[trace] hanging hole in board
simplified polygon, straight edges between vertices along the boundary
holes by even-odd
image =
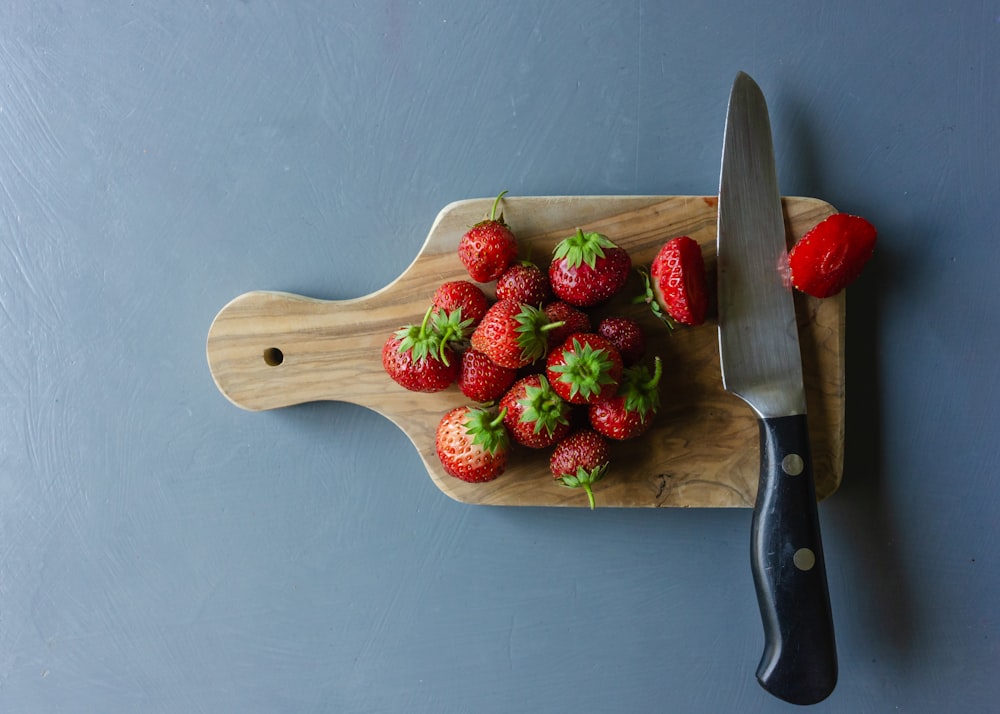
[[[283,353],[279,348],[271,347],[264,350],[263,354],[263,358],[266,364],[270,366],[277,366],[282,364],[284,357]]]

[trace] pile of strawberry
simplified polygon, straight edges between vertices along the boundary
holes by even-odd
[[[551,449],[549,465],[553,477],[566,486],[583,489],[594,509],[593,485],[606,475],[610,461],[610,442],[636,438],[648,430],[657,412],[662,365],[658,356],[643,365],[647,340],[638,322],[625,316],[609,316],[595,323],[587,309],[605,305],[624,289],[633,265],[629,254],[604,234],[579,230],[557,243],[547,270],[528,260],[521,260],[516,237],[497,210],[505,191],[495,199],[489,218],[475,225],[459,239],[458,256],[472,280],[454,280],[439,285],[421,322],[401,328],[386,339],[382,352],[384,370],[398,384],[415,392],[437,392],[454,385],[473,403],[454,407],[441,418],[436,433],[436,452],[447,474],[468,482],[487,482],[503,474],[513,444],[530,449]],[[669,326],[703,324],[707,310],[706,271],[699,244],[688,236],[667,240],[643,275],[647,294],[639,297]],[[851,249],[837,250],[822,223],[792,251],[791,268],[796,288],[827,292],[856,278],[874,240],[851,241]],[[851,216],[847,226],[839,219],[832,222],[838,234],[856,234],[860,225]],[[479,285],[494,282],[495,301]],[[857,253],[866,255],[858,266]]]
[[[550,450],[550,469],[554,478],[567,486],[583,489],[594,508],[593,485],[606,475],[610,461],[610,441],[631,439],[647,432],[659,407],[660,358],[644,364],[646,337],[638,322],[622,315],[593,319],[589,309],[604,305],[623,290],[633,267],[629,254],[605,235],[580,229],[557,244],[547,269],[519,257],[518,240],[497,210],[504,193],[499,194],[487,219],[475,225],[459,239],[458,256],[471,279],[445,282],[437,288],[421,323],[406,326],[389,336],[381,350],[385,370],[401,387],[420,392],[437,392],[454,385],[473,403],[454,407],[440,420],[436,434],[436,452],[447,474],[469,482],[487,482],[504,472],[512,446]],[[696,264],[687,252],[670,266],[651,266],[655,285],[672,283],[665,291],[679,322],[692,325],[704,320],[704,265],[697,244],[687,237],[696,250]],[[480,286],[495,281],[495,301]],[[679,278],[684,266],[696,277]]]

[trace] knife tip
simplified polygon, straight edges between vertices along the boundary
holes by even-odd
[[[737,95],[743,96],[745,102],[751,100],[764,104],[763,92],[758,84],[750,75],[743,71],[739,71],[735,79],[731,92],[731,98]]]

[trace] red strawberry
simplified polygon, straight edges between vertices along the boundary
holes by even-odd
[[[596,332],[614,345],[621,355],[624,365],[629,366],[638,362],[644,354],[646,349],[646,337],[639,323],[631,318],[619,317],[609,317],[602,320],[599,324]]]
[[[817,225],[798,241],[789,254],[789,265],[793,284],[798,290],[818,298],[829,297],[839,292],[858,277],[873,253],[878,233],[873,225],[862,217],[842,213],[832,215]]]
[[[545,448],[553,445],[567,434],[570,428],[569,418],[571,406],[560,398],[542,375],[534,374],[518,380],[502,398],[498,406],[505,412],[504,422],[515,441],[530,448]]]
[[[582,332],[590,332],[592,328],[591,320],[587,313],[561,301],[555,301],[544,306],[543,310],[550,321],[554,323],[562,323],[560,326],[548,332],[548,341],[550,346],[559,346],[566,338],[575,333]]]
[[[614,396],[596,401],[589,406],[589,419],[594,430],[607,437],[617,440],[625,440],[641,435],[648,430],[659,407],[659,395],[658,386],[662,371],[660,359],[656,357],[653,376],[645,366],[635,366],[625,369],[618,391]]]
[[[437,428],[435,444],[437,455],[447,473],[464,481],[478,483],[492,480],[499,476],[506,468],[509,446],[509,437],[503,422],[503,416],[478,407],[460,406],[449,411],[442,417]]]
[[[471,282],[463,280],[445,282],[439,286],[433,295],[432,304],[436,309],[451,313],[461,308],[463,319],[470,320],[470,328],[478,325],[489,306],[489,300],[481,288]]]
[[[498,277],[496,285],[496,298],[501,299],[506,299],[537,306],[542,305],[550,300],[551,292],[548,275],[535,264],[529,261],[520,261],[512,264]]]
[[[571,434],[557,444],[550,458],[550,470],[554,477],[565,485],[574,488],[582,488],[586,491],[591,509],[595,509],[595,501],[592,486],[603,478],[607,471],[610,461],[610,449],[606,440],[600,434],[588,429],[581,429]]]
[[[549,268],[549,277],[553,294],[558,298],[576,307],[588,307],[606,302],[624,287],[631,269],[631,260],[627,252],[602,234],[594,232],[584,233],[579,227],[576,233],[557,244]]]
[[[485,354],[474,349],[468,349],[463,353],[459,373],[457,378],[460,391],[469,398],[480,403],[492,402],[502,397],[515,380],[517,373],[516,369],[501,366],[496,363]]]
[[[526,366],[545,355],[548,347],[546,332],[560,325],[550,322],[544,312],[539,308],[506,300],[499,300],[491,306],[471,337],[472,348],[484,353],[499,365],[515,369]]]
[[[382,353],[383,368],[393,380],[408,390],[420,392],[433,392],[442,391],[453,383],[458,375],[459,363],[448,339],[437,329],[438,323],[433,326],[428,322],[432,312],[428,310],[421,324],[405,326],[388,337],[383,346]]]
[[[699,325],[705,321],[707,309],[707,279],[704,261],[699,244],[689,236],[680,236],[667,241],[661,248],[652,262],[650,273],[652,279],[651,292],[647,299],[656,314],[662,318],[661,308],[671,320],[686,325]]]
[[[504,191],[495,199],[489,218],[476,224],[460,238],[457,254],[473,280],[482,283],[496,280],[517,256],[517,245],[515,236],[503,219],[502,211],[497,217],[496,210],[501,198],[508,192]]]
[[[559,347],[550,352],[547,360],[546,373],[555,391],[565,400],[574,404],[588,404],[615,393],[622,375],[623,366],[621,357],[616,348],[607,339],[591,333],[578,333],[571,336]]]

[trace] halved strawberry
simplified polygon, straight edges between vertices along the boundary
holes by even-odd
[[[595,509],[595,500],[592,487],[605,476],[610,463],[610,449],[607,442],[601,435],[589,429],[582,429],[572,433],[557,444],[550,458],[550,470],[555,479],[572,488],[582,488],[586,491],[591,509]]]
[[[495,200],[489,218],[476,224],[460,238],[458,249],[459,258],[474,281],[484,283],[496,280],[517,256],[517,244],[515,236],[508,225],[504,222],[502,211],[498,217],[496,212],[499,202],[507,192],[503,191]]]
[[[707,305],[706,272],[700,246],[696,241],[687,236],[679,236],[667,241],[657,253],[650,268],[651,284],[651,295],[646,298],[660,318],[664,316],[657,308],[661,309],[672,321],[691,326],[702,324],[706,320]]]
[[[659,407],[659,383],[662,373],[661,360],[656,356],[653,375],[645,366],[638,365],[625,369],[617,393],[610,397],[596,401],[589,406],[589,419],[594,430],[609,438],[617,440],[625,440],[639,436],[648,430]]]
[[[836,294],[857,278],[873,253],[877,238],[877,232],[874,226],[862,217],[839,213],[830,216],[818,224],[803,236],[789,252],[789,265],[793,284],[798,290],[818,298],[825,298]]]
[[[495,479],[505,470],[508,458],[509,438],[502,416],[480,407],[460,406],[449,411],[442,417],[436,430],[435,446],[437,455],[447,473],[464,481],[479,483]]]
[[[606,302],[624,287],[631,269],[631,260],[627,252],[604,235],[596,232],[585,232],[578,228],[575,234],[564,239],[557,244],[549,268],[549,278],[553,294],[561,300],[577,307],[590,307]]]
[[[499,402],[499,406],[505,413],[504,422],[516,442],[530,448],[545,448],[551,446],[564,437],[570,429],[570,405],[560,398],[548,382],[545,377],[539,374],[533,374],[516,381]]]
[[[551,351],[547,359],[546,372],[548,379],[559,396],[573,404],[588,404],[615,393],[622,375],[623,366],[620,354],[608,340],[593,333],[578,333],[571,336],[559,347]]]

